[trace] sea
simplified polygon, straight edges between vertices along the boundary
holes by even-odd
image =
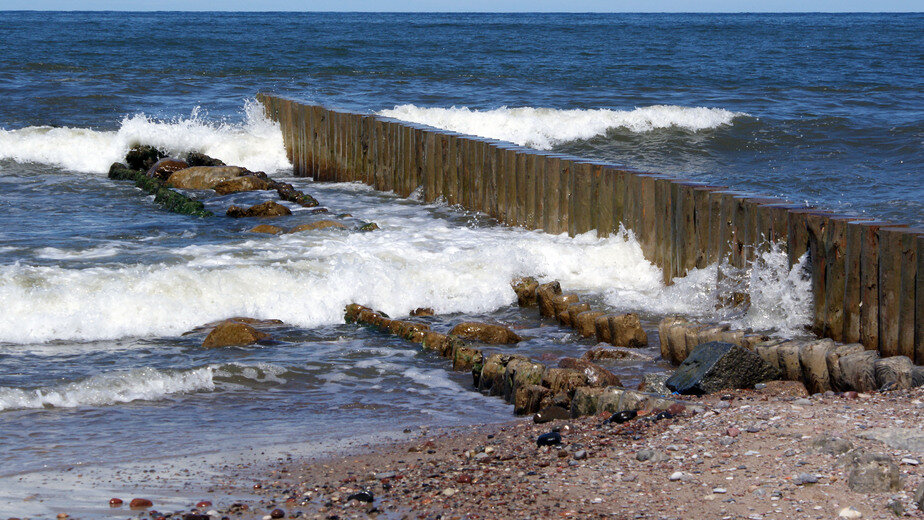
[[[552,364],[564,356],[578,356],[594,344],[518,305],[509,281],[521,275],[556,281],[602,310],[639,313],[652,341],[644,353],[657,357],[656,322],[673,313],[789,336],[804,334],[812,302],[804,271],[772,248],[747,270],[750,307],[716,310],[716,265],[663,284],[659,268],[646,261],[631,231],[602,239],[593,232],[573,237],[501,226],[487,216],[444,204],[376,192],[361,184],[323,183],[293,177],[278,125],[265,118],[255,94],[264,91],[330,107],[384,116],[717,184],[893,223],[924,224],[924,14],[475,14],[108,12],[3,12],[0,17],[0,516],[45,516],[60,510],[63,496],[87,518],[122,514],[101,506],[125,485],[111,468],[158,473],[166,460],[218,459],[245,449],[316,454],[353,442],[379,442],[427,428],[512,420],[512,406],[471,390],[471,377],[417,346],[368,328],[343,323],[343,307],[355,301],[401,318],[418,308],[432,307],[434,331],[468,319],[506,324],[526,338],[515,350]],[[108,168],[136,144],[151,144],[176,157],[194,150],[283,180],[316,197],[329,212],[322,217],[296,205],[285,226],[333,217],[345,223],[376,222],[378,231],[322,230],[273,236],[247,232],[259,221],[220,216],[242,196],[200,196],[219,217],[197,218],[168,213],[130,183],[107,179]],[[234,316],[281,320],[268,340],[247,347],[203,348],[200,325]],[[140,485],[164,504],[188,505],[181,484],[191,473],[163,471],[163,482]],[[655,360],[609,365],[629,385],[671,367]],[[94,479],[64,478],[93,471]]]

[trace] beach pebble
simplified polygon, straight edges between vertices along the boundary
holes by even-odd
[[[682,472],[678,471],[673,473],[669,476],[669,480],[672,481],[677,481],[681,480],[684,476]]]
[[[797,476],[793,481],[795,485],[814,484],[819,481],[819,477],[815,475],[807,473],[802,473]]]
[[[205,500],[197,502],[196,504],[196,508],[205,508],[210,506],[213,504],[209,501]]]
[[[276,509],[272,510],[269,515],[271,519],[275,519],[284,518],[285,516],[285,512],[281,509]]]
[[[726,430],[726,434],[730,437],[737,437],[741,432],[738,428],[732,427],[731,427]]]
[[[352,494],[347,497],[347,501],[356,500],[362,502],[371,503],[374,501],[374,497],[372,493],[368,491],[361,491],[356,493]]]
[[[123,500],[119,498],[113,498],[109,500],[109,503],[110,507],[119,507],[123,505]]]
[[[717,487],[712,490],[712,493],[717,494],[723,494],[727,493],[727,489],[725,488]]]
[[[557,445],[561,444],[561,435],[557,432],[553,431],[539,436],[536,441],[538,447]]]
[[[902,464],[913,465],[915,466],[920,464],[920,463],[917,459],[909,458],[902,458],[901,461]]]
[[[130,507],[135,508],[144,508],[153,506],[152,501],[142,498],[133,498],[130,503]]]
[[[573,458],[576,460],[583,460],[587,458],[587,454],[586,450],[579,450],[574,453]]]
[[[855,519],[862,518],[862,513],[852,507],[848,506],[840,510],[838,514],[838,518],[851,519]]]

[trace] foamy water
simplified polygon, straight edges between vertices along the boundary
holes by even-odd
[[[461,133],[512,142],[524,146],[547,149],[564,142],[601,136],[611,129],[622,128],[634,132],[645,132],[667,128],[678,128],[696,132],[732,124],[735,118],[748,114],[716,108],[658,105],[625,110],[599,109],[577,109],[567,110],[548,108],[523,107],[513,108],[503,107],[491,110],[473,110],[467,107],[433,108],[408,104],[380,111],[380,115]]]
[[[13,130],[0,129],[0,158],[20,162],[50,165],[73,171],[89,173],[106,173],[113,162],[123,162],[126,152],[133,146],[139,144],[153,145],[169,155],[179,156],[192,151],[197,151],[220,159],[229,164],[239,165],[255,171],[276,172],[290,167],[285,155],[282,136],[277,124],[265,118],[260,104],[253,100],[247,100],[244,106],[242,123],[211,122],[197,106],[188,117],[159,120],[140,114],[122,117],[118,130],[111,131],[80,128],[34,126]]]

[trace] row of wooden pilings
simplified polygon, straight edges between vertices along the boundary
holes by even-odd
[[[336,111],[267,94],[258,95],[268,117],[280,123],[287,153],[296,175],[309,176],[318,181],[359,182],[406,197],[417,192],[426,203],[442,198],[448,203],[490,215],[504,224],[572,236],[594,230],[603,237],[617,232],[622,225],[636,235],[645,257],[663,269],[665,283],[691,270],[726,260],[733,267],[743,268],[774,241],[786,251],[791,267],[807,252],[813,292],[813,329],[817,334],[847,343],[859,342],[885,356],[904,355],[924,365],[924,230],[845,215],[660,174],[631,171],[616,165],[522,147],[509,143],[451,132],[374,115]]]

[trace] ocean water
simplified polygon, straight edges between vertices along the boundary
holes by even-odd
[[[323,184],[292,178],[278,127],[264,118],[253,96],[262,91],[615,162],[640,170],[665,172],[895,222],[924,224],[922,15],[584,15],[101,13],[0,13],[0,419],[0,514],[23,515],[23,498],[44,491],[21,485],[23,474],[142,460],[285,443],[313,446],[413,427],[508,420],[512,407],[470,391],[470,376],[449,371],[445,362],[401,340],[342,322],[343,305],[360,302],[401,318],[420,306],[438,311],[430,324],[440,331],[463,319],[486,319],[512,325],[527,339],[517,350],[551,362],[592,345],[516,306],[509,280],[522,274],[557,280],[603,309],[638,312],[649,327],[668,313],[719,319],[784,335],[801,333],[811,301],[802,271],[788,268],[779,251],[770,250],[747,273],[752,306],[728,317],[715,311],[716,265],[664,286],[658,268],[645,261],[631,232],[603,239],[591,233],[573,238],[499,226],[484,215],[379,193],[357,184]],[[295,206],[283,226],[333,217],[350,227],[372,220],[382,228],[372,233],[331,230],[273,236],[248,233],[256,219],[190,218],[165,212],[130,184],[107,180],[105,173],[135,143],[153,144],[174,155],[196,150],[294,183],[331,211],[320,216]],[[183,335],[204,323],[238,315],[284,321],[272,329],[273,339],[246,348],[202,349],[203,332]],[[272,193],[206,197],[206,205],[220,215],[228,205],[258,202]],[[628,383],[666,366],[654,362],[611,366]]]

